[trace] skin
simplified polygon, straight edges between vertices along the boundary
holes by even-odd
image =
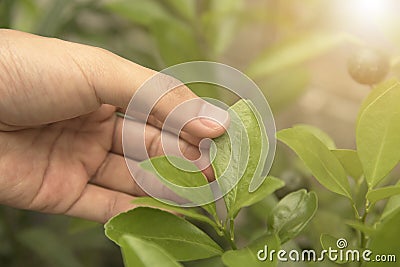
[[[47,38],[11,30],[0,29],[0,203],[17,208],[33,210],[48,213],[64,214],[101,222],[105,222],[114,215],[134,207],[130,202],[134,196],[145,194],[135,183],[128,170],[123,156],[121,140],[123,119],[115,115],[115,111],[126,108],[132,96],[144,81],[156,73],[154,71],[143,67],[102,49],[64,41],[57,39]],[[160,126],[170,111],[180,103],[198,97],[185,86],[181,86],[167,93],[157,104],[153,110],[146,126],[146,146],[150,157],[163,154],[160,146]],[[225,131],[224,126],[212,120],[202,119],[195,119],[185,125],[180,135],[179,145],[185,156],[190,159],[196,159],[199,155],[198,144],[202,138],[216,138]],[[213,175],[209,168],[203,171],[210,180]],[[133,122],[128,127],[136,127]]]

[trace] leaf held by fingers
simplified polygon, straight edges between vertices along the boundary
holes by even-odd
[[[277,189],[283,185],[274,178],[265,179],[258,188],[258,190],[251,192],[250,188],[253,180],[261,178],[261,175],[267,155],[269,145],[265,129],[260,115],[254,106],[251,101],[241,99],[228,109],[231,120],[230,126],[225,134],[215,139],[210,151],[211,158],[214,158],[212,165],[219,184],[223,192],[229,191],[224,197],[225,202],[228,212],[229,218],[235,218],[242,207],[249,205],[248,199],[258,200]],[[272,190],[265,190],[265,184],[270,185]]]

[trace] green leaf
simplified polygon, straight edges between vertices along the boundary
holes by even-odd
[[[48,229],[44,228],[29,228],[29,229],[18,231],[17,238],[20,243],[34,252],[41,257],[41,259],[45,262],[50,266],[71,267],[83,267],[84,265],[79,261],[77,257],[73,252],[71,248],[66,245],[62,238],[60,238],[57,234],[52,232]]]
[[[168,14],[161,4],[156,1],[152,0],[141,1],[139,0],[112,0],[107,2],[104,7],[109,10],[122,17],[132,22],[140,25],[149,27],[156,21],[161,19],[165,20],[172,19],[172,16]]]
[[[262,200],[269,195],[279,189],[283,187],[285,184],[283,181],[277,178],[271,176],[267,176],[261,186],[255,191],[254,192],[250,192],[246,197],[239,197],[236,201],[233,209],[235,214],[236,213],[241,209],[241,208],[250,206]]]
[[[122,235],[119,241],[121,245],[122,252],[124,260],[125,267],[148,267],[159,266],[162,262],[162,266],[169,267],[183,267],[178,262],[163,249],[152,242],[147,241],[130,235]]]
[[[179,261],[187,261],[210,257],[222,254],[222,249],[209,236],[192,224],[182,218],[161,210],[144,207],[139,207],[127,212],[119,214],[106,223],[105,228],[106,236],[115,242],[120,245],[119,241],[122,235],[128,234],[145,240],[154,242],[174,258]]]
[[[386,205],[381,216],[381,220],[383,220],[390,216],[392,214],[400,210],[400,195],[395,195],[390,198],[386,204]],[[397,185],[400,186],[400,182],[398,182]]]
[[[223,233],[215,222],[205,215],[201,214],[201,211],[196,208],[186,208],[178,206],[176,203],[171,203],[171,205],[167,204],[167,200],[160,201],[151,197],[136,197],[131,203],[140,206],[146,206],[176,212],[183,215],[191,218],[208,224],[212,226],[216,231],[219,235],[223,235]]]
[[[368,225],[364,224],[359,221],[347,221],[346,224],[353,228],[362,232],[370,236],[371,235],[375,232],[375,229],[372,227]]]
[[[359,120],[361,115],[369,105],[370,105],[378,98],[387,91],[387,89],[393,86],[397,83],[397,79],[390,79],[377,84],[372,86],[372,89],[368,95],[361,104],[358,115],[357,121]]]
[[[297,124],[293,126],[300,129],[303,129],[311,133],[321,141],[327,148],[331,150],[336,149],[336,145],[333,139],[325,132],[319,128],[311,125],[303,124]]]
[[[248,67],[247,74],[252,78],[256,78],[262,76],[270,75],[276,72],[289,68],[320,55],[340,44],[351,38],[345,34],[318,33],[320,34],[312,33],[314,34],[302,35],[295,39],[289,40],[279,43],[267,48],[265,52],[261,55]]]
[[[265,129],[260,116],[252,103],[247,100],[240,100],[228,109],[231,119],[230,126],[225,134],[215,139],[214,144],[210,150],[211,158],[214,158],[212,164],[215,174],[223,192],[226,192],[229,188],[233,188],[224,197],[225,202],[228,212],[228,216],[232,218],[236,217],[241,207],[240,203],[244,203],[251,195],[252,185],[256,183],[255,180],[260,180],[268,150],[268,142]],[[253,195],[264,194],[256,190]]]
[[[278,234],[282,244],[298,235],[313,217],[317,209],[318,204],[317,195],[313,192],[308,193],[304,188],[295,192],[290,193],[280,200],[270,214],[268,220],[268,224],[274,233]]]
[[[398,81],[392,80],[376,87],[363,103],[358,119],[356,134],[358,154],[363,167],[364,172],[369,188],[373,188],[396,166],[400,159],[400,155],[398,152],[400,148],[400,105],[398,104],[400,100],[400,85]]]
[[[214,199],[213,194],[206,178],[200,170],[192,163],[184,159],[172,156],[161,156],[159,157],[155,157],[144,161],[140,163],[140,167],[154,174],[168,187],[180,196],[196,204],[202,204]],[[210,203],[202,206],[209,213],[218,221],[218,219],[215,202]]]
[[[222,256],[222,260],[225,265],[229,267],[241,267],[245,266],[258,267],[263,267],[267,266],[270,267],[277,266],[277,261],[276,257],[271,261],[269,254],[271,250],[278,251],[280,247],[280,243],[279,239],[276,235],[272,235],[268,234],[259,238],[254,242],[247,247],[239,250],[232,250],[225,252]],[[260,258],[265,258],[265,261],[259,260],[257,256],[259,254]],[[263,249],[263,252],[258,252]]]
[[[295,151],[300,158],[311,171],[312,173],[319,182],[328,189],[335,193],[343,195],[350,199],[352,199],[350,191],[350,187],[345,170],[344,169],[339,161],[331,151],[313,134],[304,128],[293,127],[291,128],[282,130],[277,133],[277,138]]]
[[[357,153],[357,151],[348,149],[333,149],[335,150],[331,150],[331,151],[336,157],[340,162],[343,167],[349,176],[350,176],[357,180],[358,179],[363,175],[363,171],[361,163]]]
[[[389,255],[394,255],[397,261],[400,259],[400,251],[398,248],[400,232],[399,222],[400,220],[400,210],[388,216],[378,227],[374,235],[370,238],[370,242],[367,248],[373,252],[371,259],[374,259],[374,256],[379,254],[388,256]],[[366,263],[366,267],[375,266],[383,266],[392,267],[398,266],[398,262],[395,261],[390,262],[388,261],[383,264],[380,262],[371,261]]]
[[[400,185],[396,185],[392,186],[384,187],[381,188],[369,190],[366,196],[366,198],[371,202],[369,203],[373,204],[378,201],[381,200],[388,198],[395,195],[399,195],[400,193]]]

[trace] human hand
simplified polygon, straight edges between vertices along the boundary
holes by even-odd
[[[122,118],[115,116],[115,110],[126,108],[132,96],[145,80],[154,75],[155,71],[145,68],[102,49],[55,39],[41,37],[16,31],[0,30],[0,203],[18,208],[34,210],[49,213],[65,214],[102,222],[119,213],[134,207],[130,203],[133,197],[145,194],[134,181],[126,165],[122,149]],[[195,118],[200,112],[216,120],[194,119],[185,125],[180,135],[179,146],[189,160],[199,158],[200,153],[197,147],[201,138],[214,138],[222,134],[229,121],[228,113],[205,102],[191,110]],[[146,125],[146,148],[150,157],[162,154],[160,135],[160,127],[168,114],[174,107],[185,101],[198,97],[185,86],[180,86],[167,93],[155,106]],[[125,126],[134,134],[137,121],[130,121]],[[211,169],[207,168],[203,171],[210,179],[213,175]],[[145,160],[139,156],[133,160]]]

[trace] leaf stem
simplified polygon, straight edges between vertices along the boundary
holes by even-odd
[[[353,201],[352,203],[352,207],[354,211],[356,219],[361,220],[362,218],[359,213],[355,203]]]

